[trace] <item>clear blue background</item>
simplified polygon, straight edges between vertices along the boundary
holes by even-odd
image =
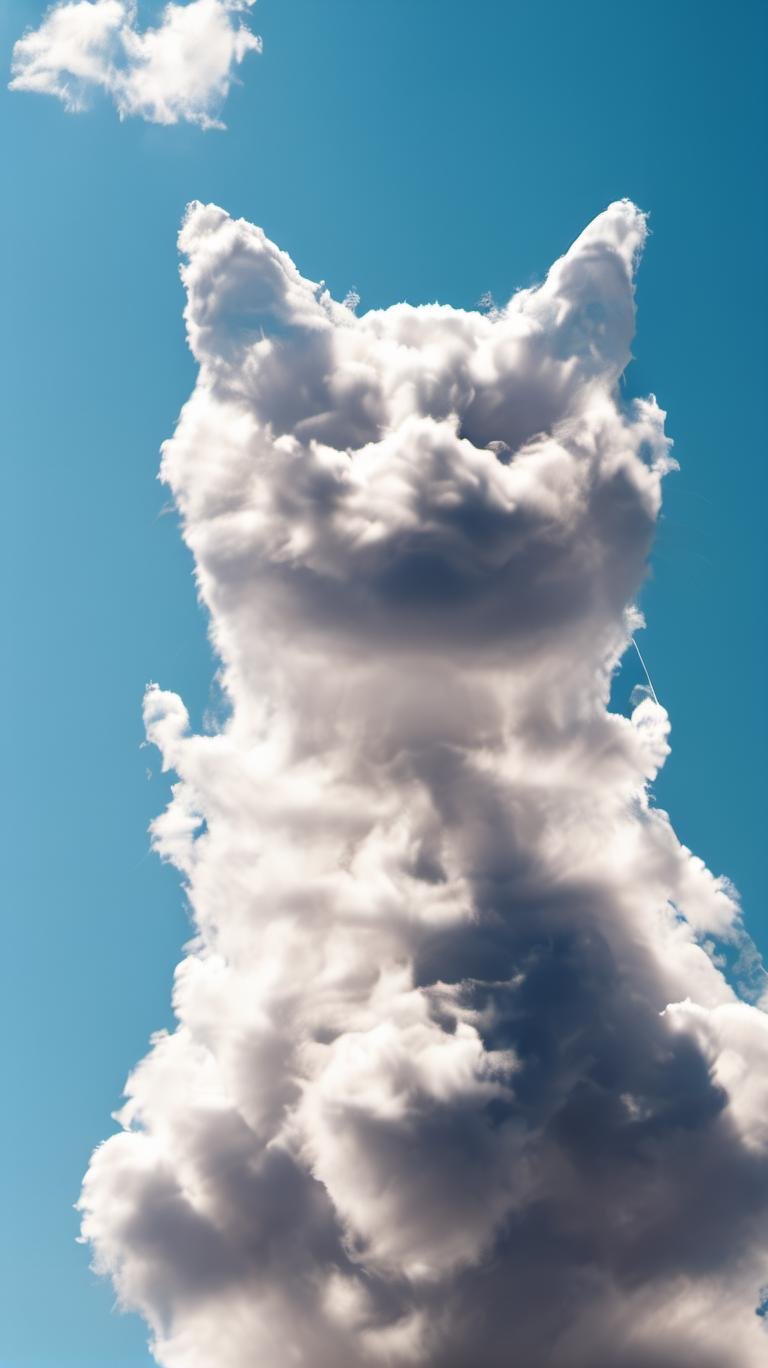
[[[684,840],[742,889],[749,926],[768,949],[764,858],[758,850],[766,750],[764,702],[766,267],[766,5],[745,0],[648,0],[641,6],[609,0],[260,0],[255,16],[265,55],[248,59],[226,109],[226,134],[121,123],[104,102],[86,116],[68,116],[53,99],[4,92],[0,97],[5,205],[0,221],[3,404],[2,595],[3,930],[2,1011],[4,1121],[0,1136],[0,1368],[142,1368],[149,1363],[140,1321],[113,1313],[111,1292],[89,1273],[72,1208],[91,1148],[108,1133],[124,1076],[145,1050],[150,1031],[169,1022],[169,983],[188,926],[176,878],[147,853],[146,825],[167,794],[153,753],[141,749],[140,698],[149,678],[181,691],[199,719],[213,672],[186,556],[156,477],[158,449],[194,379],[183,338],[174,236],[187,199],[209,199],[262,224],[312,278],[325,278],[337,296],[356,286],[364,308],[404,298],[472,305],[488,289],[499,299],[539,277],[591,217],[615,197],[628,195],[651,212],[652,232],[639,284],[640,323],[630,388],[658,393],[683,471],[669,479],[642,644],[656,687],[672,715],[674,754],[657,790]],[[39,0],[7,0],[0,16],[0,48],[9,62],[12,41],[43,12]]]

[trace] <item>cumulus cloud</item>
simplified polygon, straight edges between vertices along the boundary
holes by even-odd
[[[162,460],[195,561],[229,711],[214,734],[194,734],[179,696],[151,686],[145,704],[147,733],[176,777],[169,809],[154,824],[155,847],[183,873],[196,930],[175,977],[176,1030],[160,1034],[128,1082],[121,1130],[94,1153],[82,1194],[83,1232],[123,1301],[149,1321],[156,1359],[167,1368],[468,1368],[690,1368],[759,1368],[767,1355],[759,1291],[768,1278],[768,1015],[729,986],[720,959],[748,948],[734,891],[681,845],[648,789],[669,750],[667,712],[647,695],[627,718],[608,709],[612,673],[640,623],[636,603],[671,458],[655,399],[624,400],[619,385],[634,331],[634,273],[645,235],[644,216],[624,201],[597,217],[545,279],[489,313],[402,304],[359,316],[306,278],[260,230],[212,206],[192,205],[181,233],[189,337],[200,375]]]
[[[205,128],[223,128],[218,115],[226,99],[237,68],[249,52],[262,50],[260,40],[243,21],[255,0],[191,0],[185,4],[167,4],[158,27],[141,30],[137,25],[137,0],[66,0],[50,8],[39,28],[24,35],[14,46],[10,89],[56,95],[71,113],[84,110],[97,90],[113,98],[121,118],[132,115],[164,125],[187,121]]]

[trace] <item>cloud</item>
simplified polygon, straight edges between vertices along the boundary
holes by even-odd
[[[183,873],[196,930],[175,977],[176,1031],[160,1034],[128,1082],[121,1131],[94,1153],[82,1195],[83,1233],[125,1304],[148,1319],[158,1360],[168,1368],[406,1368],[507,1368],[511,1357],[528,1368],[760,1368],[766,1354],[760,1294],[768,1273],[767,1015],[729,986],[716,948],[750,961],[735,892],[681,845],[648,788],[669,750],[667,712],[643,696],[629,719],[608,710],[611,675],[641,621],[636,606],[671,456],[656,401],[624,398],[619,385],[634,331],[634,273],[645,235],[644,216],[624,201],[598,216],[540,286],[489,312],[401,304],[359,316],[308,280],[260,230],[211,206],[192,205],[181,233],[189,337],[200,376],[163,456],[162,474],[178,503],[221,668],[228,714],[214,734],[194,735],[181,699],[153,685],[145,698],[146,733],[176,777],[171,804],[154,825],[155,847]]]
[[[185,4],[167,4],[158,28],[138,29],[136,0],[77,0],[52,6],[38,29],[27,33],[14,46],[10,89],[56,95],[71,113],[86,109],[95,91],[102,91],[113,99],[121,118],[133,115],[164,125],[186,121],[208,128],[223,128],[218,115],[229,93],[235,70],[250,51],[261,51],[261,43],[243,21],[255,0],[192,0]]]

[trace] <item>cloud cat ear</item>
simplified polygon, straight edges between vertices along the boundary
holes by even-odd
[[[190,346],[200,365],[240,366],[248,350],[263,339],[291,338],[297,333],[327,331],[331,325],[330,311],[342,310],[342,306],[332,306],[321,286],[302,277],[289,256],[270,241],[260,227],[232,218],[220,207],[193,202],[188,207],[178,240],[180,252],[189,259],[180,270],[188,297],[185,315]]]
[[[260,426],[276,436],[292,433],[302,443],[318,441],[332,445],[361,445],[378,437],[377,425],[362,403],[369,386],[353,373],[341,382],[347,401],[329,392],[329,383],[339,369],[334,347],[339,333],[355,331],[361,321],[343,304],[334,300],[324,285],[303,277],[287,253],[278,248],[258,226],[231,218],[220,207],[194,202],[188,208],[179,237],[179,248],[188,260],[180,270],[187,293],[186,320],[189,344],[200,366],[200,382],[218,400],[231,401],[257,415]]]
[[[635,328],[634,283],[635,270],[647,235],[646,216],[631,202],[624,200],[613,203],[582,232],[565,255],[554,263],[542,288],[524,301],[534,315],[547,322],[554,333],[555,353],[563,358],[575,358],[585,378],[604,374],[609,381],[619,375],[630,359],[630,348]]]
[[[594,220],[550,269],[542,285],[514,293],[507,307],[493,314],[490,338],[483,344],[476,373],[475,396],[461,418],[461,431],[477,446],[508,447],[509,457],[538,434],[551,434],[563,420],[573,420],[581,408],[579,396],[596,385],[611,392],[631,357],[631,344],[635,329],[634,274],[646,235],[645,215],[628,200],[618,200]]]
[[[476,445],[495,449],[503,442],[511,455],[538,434],[551,434],[563,419],[572,419],[580,409],[579,392],[596,383],[611,392],[631,357],[631,345],[635,329],[634,272],[646,234],[645,215],[628,201],[617,201],[598,216],[552,266],[541,286],[518,291],[503,309],[493,314],[491,334],[480,352],[475,397],[462,416],[462,430]]]

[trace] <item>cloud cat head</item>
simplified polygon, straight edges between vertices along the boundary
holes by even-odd
[[[273,616],[300,621],[308,643],[317,632],[338,638],[340,650],[367,637],[413,653],[440,650],[490,657],[516,649],[546,651],[548,637],[588,618],[601,650],[640,582],[658,508],[661,476],[671,465],[661,412],[652,399],[624,403],[618,389],[634,329],[633,271],[646,233],[643,214],[623,200],[602,213],[553,267],[541,287],[518,292],[501,310],[474,313],[445,306],[402,304],[358,316],[299,272],[262,231],[211,206],[191,205],[181,234],[190,344],[201,366],[198,387],[165,454],[164,475],[181,495],[195,554],[220,585],[258,605],[265,633]],[[204,434],[213,423],[228,436],[212,456]]]

